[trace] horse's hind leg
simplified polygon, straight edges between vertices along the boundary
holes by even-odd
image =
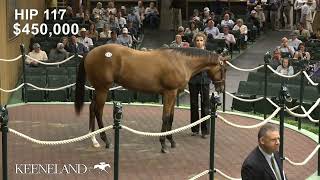
[[[173,103],[173,107],[172,105],[171,110],[169,118],[168,127],[167,131],[171,131],[172,129],[173,120],[174,114],[174,107],[175,103]],[[169,135],[165,137],[169,140],[169,141],[171,144],[171,148],[175,148],[176,146],[176,144],[174,140],[172,135]]]
[[[177,90],[172,90],[164,93],[163,96],[164,100],[163,107],[162,125],[161,132],[164,132],[168,130],[170,126],[170,121],[174,120],[173,119],[173,114],[171,114],[172,110],[173,107],[174,109],[175,99],[177,94]],[[165,137],[163,136],[160,137],[160,142],[162,147],[161,151],[162,153],[166,153],[168,152],[167,147],[165,143]],[[167,136],[171,143],[174,142],[171,134],[168,136]],[[171,123],[172,125],[172,122]]]
[[[102,122],[103,110],[104,106],[107,96],[107,90],[96,90],[95,107],[95,113],[97,121],[99,128],[100,129],[104,127],[103,120]],[[110,143],[105,132],[101,132],[100,135],[101,139],[106,143],[106,148],[108,148],[110,147]]]
[[[89,131],[93,132],[95,129],[95,94],[91,102],[89,109],[90,114],[89,119]],[[100,145],[98,141],[96,140],[95,136],[92,136],[91,139],[94,147],[98,148],[99,146],[100,148]]]

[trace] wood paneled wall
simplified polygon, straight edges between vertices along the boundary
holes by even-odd
[[[31,36],[29,35],[21,34],[13,39],[9,40],[8,33],[9,30],[7,26],[8,22],[7,21],[7,1],[11,0],[1,0],[0,3],[0,46],[0,59],[7,59],[14,58],[20,55],[20,50],[19,46],[22,42],[24,44],[27,51],[28,49]],[[4,89],[12,89],[16,87],[18,80],[21,76],[22,64],[21,58],[19,61],[11,62],[0,62],[0,87]],[[36,0],[16,0],[17,8],[29,9],[33,8],[34,9],[38,9],[39,14],[36,18],[31,21],[20,20],[21,27],[26,23],[41,23],[43,19],[43,13],[45,9],[46,5],[45,6],[45,1],[41,0],[42,1]],[[0,91],[0,101],[2,105],[6,104],[10,96],[10,93],[5,93]]]

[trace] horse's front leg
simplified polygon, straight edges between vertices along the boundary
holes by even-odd
[[[89,120],[89,131],[92,132],[95,130],[95,102],[94,97],[90,105],[89,110],[90,115]],[[97,148],[101,146],[100,145],[98,141],[97,141],[95,136],[92,136],[91,139],[93,146],[93,147]]]
[[[172,113],[174,108],[175,100],[177,94],[177,90],[172,90],[170,91],[166,91],[163,95],[163,110],[162,121],[162,125],[161,132],[165,132],[172,128],[171,127],[173,119],[173,115]],[[168,151],[167,147],[165,143],[165,138],[167,137],[162,136],[160,138],[161,148],[162,146],[161,151],[163,153],[167,153]],[[175,147],[175,143],[173,140],[173,139],[172,135],[168,135],[167,138],[168,138],[171,143],[171,147]]]
[[[171,111],[169,117],[168,127],[166,128],[168,128],[167,131],[171,131],[172,130],[172,126],[174,118],[174,107],[175,103],[174,102],[172,108],[171,106]],[[165,137],[169,140],[169,141],[171,144],[171,148],[175,148],[176,146],[176,144],[173,138],[173,135],[169,135]]]

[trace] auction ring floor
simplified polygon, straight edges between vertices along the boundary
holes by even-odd
[[[64,145],[52,146],[44,146],[31,143],[21,138],[9,133],[8,146],[9,158],[9,179],[14,180],[98,180],[113,179],[113,149],[93,148],[89,139],[81,142]],[[167,154],[160,153],[159,137],[149,137],[136,135],[120,129],[120,180],[182,180],[187,179],[207,169],[209,162],[209,138],[205,139],[198,137],[191,136],[190,129],[174,135],[178,147],[172,150]],[[73,105],[42,105],[28,104],[9,108],[9,127],[39,140],[62,140],[77,137],[88,133],[88,104],[79,117],[75,115]],[[241,165],[244,159],[257,143],[257,129],[239,129],[225,124],[220,120],[216,120],[216,140],[215,167],[231,177],[240,178]],[[137,130],[151,132],[160,132],[162,107],[139,106],[133,105],[123,105],[123,119],[122,124]],[[318,143],[305,136],[293,130],[285,128],[285,155],[295,162],[302,162],[313,150]],[[317,168],[317,159],[315,155],[306,166],[293,166],[285,162],[285,171],[289,180],[300,180],[305,179],[314,173]],[[175,109],[175,115],[173,129],[189,124],[190,114],[189,110]],[[75,168],[76,164],[80,164],[80,175],[73,171],[65,171],[61,174],[47,173],[37,170],[41,166],[55,168],[59,171],[68,166]],[[244,117],[223,114],[225,118],[233,122],[244,125],[255,124],[260,121]],[[105,125],[112,125],[112,105],[105,105],[104,120]],[[106,173],[92,167],[101,162],[109,163],[111,166]],[[30,168],[34,167],[34,172],[40,172],[40,174],[27,174],[23,172],[31,172]],[[113,129],[107,133],[113,144]],[[208,179],[208,175],[206,175],[198,179]],[[224,179],[221,175],[216,175],[217,179]],[[84,174],[85,165],[88,170]],[[98,135],[99,142],[103,145]]]

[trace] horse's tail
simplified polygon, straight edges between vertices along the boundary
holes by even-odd
[[[85,53],[83,56],[83,58],[80,63],[79,66],[77,74],[76,82],[75,97],[75,110],[77,115],[79,115],[82,109],[84,102],[85,89],[86,75],[84,64],[85,59],[86,55]]]

